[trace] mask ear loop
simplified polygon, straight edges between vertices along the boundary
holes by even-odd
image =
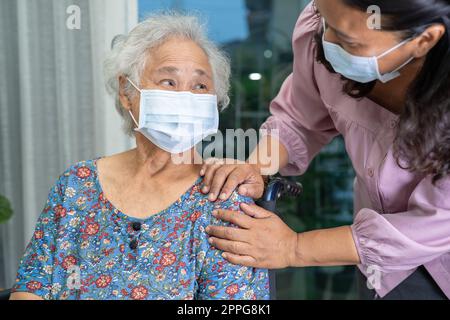
[[[129,111],[128,111],[132,119],[136,126],[137,127],[133,129],[136,131],[137,131],[139,127],[139,125],[135,118],[134,117],[130,109]]]
[[[322,40],[323,42],[327,41],[325,39],[326,23],[325,19],[322,17]]]
[[[391,53],[404,45],[414,39],[415,38],[411,37],[403,41],[392,48],[388,50],[375,58],[380,59]]]
[[[136,86],[132,80],[127,77],[126,80],[127,78],[127,80],[135,89],[141,93],[141,89]]]
[[[129,113],[136,126],[137,127],[133,129],[136,131],[137,131],[139,127],[139,123],[136,120],[131,111],[132,110],[128,110]],[[139,92],[141,93],[141,89],[139,89],[127,76],[127,81]]]
[[[413,60],[414,60],[414,56],[407,60],[407,61],[391,72],[386,73],[385,75],[381,75],[379,71],[379,67],[378,60],[386,56],[404,45],[414,39],[414,36],[403,41],[397,45],[380,55],[376,57],[377,63],[377,71],[379,75],[379,80],[384,83],[385,83],[395,78],[399,75],[399,70],[400,70],[407,65]]]

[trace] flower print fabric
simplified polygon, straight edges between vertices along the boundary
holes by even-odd
[[[200,191],[202,178],[198,179],[195,184],[174,203],[164,210],[144,220],[127,216],[112,205],[104,195],[98,180],[96,163],[98,159],[77,163],[64,172],[50,192],[46,205],[37,223],[36,229],[21,261],[13,292],[29,292],[47,299],[255,299],[269,299],[268,270],[245,267],[231,264],[221,256],[222,252],[208,244],[205,228],[210,224],[219,225],[231,225],[213,217],[211,213],[216,208],[238,210],[240,202],[250,203],[250,199],[234,193],[227,201],[210,202]]]

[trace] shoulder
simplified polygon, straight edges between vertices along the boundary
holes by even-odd
[[[70,166],[64,171],[63,176],[72,177],[76,177],[77,179],[84,180],[90,178],[95,174],[96,170],[96,164],[98,160],[99,159],[93,159],[91,160],[86,160],[80,161],[75,163]]]
[[[328,92],[329,90],[330,81],[334,82],[335,78],[340,79],[339,75],[330,73],[322,63],[317,60],[318,49],[319,49],[318,43],[322,24],[322,20],[314,5],[310,3],[299,16],[294,29],[292,41],[292,46],[294,55],[293,74],[293,87],[295,87],[294,93],[296,100],[301,101],[305,100],[304,93],[320,93],[319,87],[326,86]],[[340,93],[342,88],[340,84],[336,87],[336,93]]]
[[[231,196],[227,200],[223,201],[218,201],[215,205],[215,209],[229,210],[236,211],[237,214],[246,214],[241,211],[240,206],[241,203],[253,204],[255,202],[251,198],[238,194],[238,192],[234,191]],[[216,218],[212,216],[212,212],[211,214],[211,223],[215,225],[230,226],[234,226],[232,223],[226,222]]]
[[[242,203],[246,203],[250,204],[254,203],[253,199],[249,198],[250,197],[240,195],[237,191],[233,191],[233,192],[229,198],[230,199],[228,199],[224,201],[217,201],[215,204],[217,209],[234,210],[239,210],[241,202]]]
[[[246,203],[251,204],[255,202],[252,199],[248,197],[240,195],[237,191],[233,191],[230,197],[226,200],[217,200],[213,202],[210,201],[207,194],[204,194],[200,191],[202,183],[201,178],[194,187],[192,192],[191,199],[195,199],[195,201],[191,201],[193,207],[189,207],[193,214],[196,214],[199,221],[201,225],[205,227],[210,224],[217,224],[228,225],[230,224],[217,219],[212,215],[212,211],[219,209],[227,210],[240,211],[240,203]],[[243,214],[242,212],[239,213]]]
[[[94,181],[96,174],[96,163],[98,159],[94,159],[90,160],[85,160],[77,162],[71,165],[67,168],[64,171],[59,177],[56,184],[60,187],[67,187],[72,186],[70,187],[78,186],[88,181]]]
[[[296,23],[293,36],[294,42],[299,38],[303,37],[308,36],[312,38],[317,32],[321,24],[321,20],[320,16],[317,11],[312,1],[309,5],[307,5],[300,15]]]
[[[316,46],[315,39],[314,39],[321,26],[321,19],[312,3],[306,7],[300,15],[297,21],[294,29],[292,43],[294,52],[297,59],[297,54],[304,52],[315,51],[313,50]]]
[[[81,197],[91,196],[98,191],[96,180],[96,159],[91,160],[86,160],[75,163],[66,168],[56,181],[49,193],[46,209],[48,209],[53,206],[67,207],[82,200],[76,201]]]
[[[248,203],[250,204],[255,202],[249,197],[240,195],[235,189],[227,200],[221,200],[219,199],[213,202],[208,200],[208,194],[201,193],[201,188],[203,183],[203,179],[199,178],[195,184],[192,189],[191,196],[191,200],[196,200],[191,202],[193,202],[200,207],[203,207],[209,209],[220,209],[235,210],[239,210],[240,204],[243,203]]]
[[[310,77],[317,77],[317,70],[327,70],[317,61],[318,43],[318,35],[321,30],[320,29],[322,25],[322,20],[317,11],[312,1],[303,11],[300,15],[297,21],[293,32],[292,45],[294,56],[294,61],[293,70],[295,82],[299,85],[304,86],[308,84],[302,81],[303,77],[307,77],[309,82]]]

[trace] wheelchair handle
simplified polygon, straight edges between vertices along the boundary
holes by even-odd
[[[276,178],[271,178],[269,182],[263,197],[262,200],[268,202],[272,201],[276,201],[281,198],[286,196],[291,197],[297,197],[303,192],[303,187],[301,183],[297,182],[290,181],[279,177],[274,177]]]
[[[303,187],[301,183],[297,182],[290,181],[286,179],[279,177],[271,177],[264,194],[262,198],[257,202],[260,206],[269,211],[275,212],[277,200],[284,197],[298,197],[303,191]]]
[[[286,179],[279,177],[271,177],[262,198],[256,202],[259,206],[263,208],[276,214],[278,214],[276,211],[277,200],[286,196],[291,197],[298,197],[303,191],[303,187],[301,183],[290,181]],[[269,270],[269,280],[270,300],[276,300],[276,270]]]

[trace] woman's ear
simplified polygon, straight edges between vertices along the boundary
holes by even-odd
[[[126,90],[128,80],[122,75],[120,75],[118,81],[119,79],[119,100],[122,106],[128,111],[130,111],[132,106],[132,101],[129,94]]]
[[[426,56],[436,45],[441,39],[445,33],[446,29],[444,25],[440,24],[433,24],[426,29],[422,34],[415,39],[416,43],[416,48],[414,52],[414,58],[422,58]]]

